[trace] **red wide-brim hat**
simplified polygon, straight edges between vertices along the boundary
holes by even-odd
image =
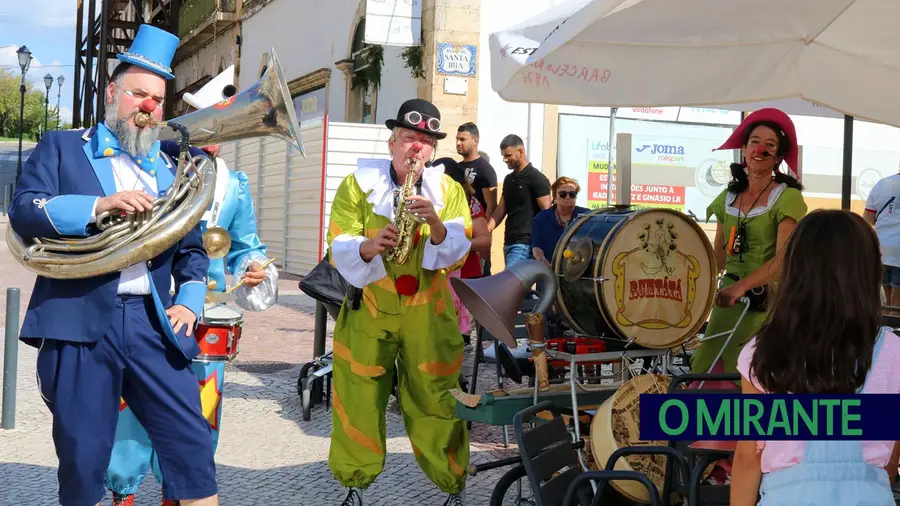
[[[741,149],[743,146],[743,138],[747,129],[752,125],[759,122],[766,121],[771,122],[779,126],[785,135],[789,143],[788,151],[785,156],[784,160],[789,167],[794,177],[798,177],[798,154],[799,150],[797,141],[797,137],[794,124],[787,114],[780,110],[775,108],[765,108],[755,111],[747,116],[735,130],[726,142],[715,150],[734,149]]]

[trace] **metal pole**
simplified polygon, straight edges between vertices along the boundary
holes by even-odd
[[[16,181],[17,183],[21,175],[22,169],[23,136],[24,118],[24,102],[26,89],[25,84],[25,71],[22,74],[22,81],[20,87],[20,107],[19,130],[18,162],[17,166]]]
[[[317,359],[325,354],[326,342],[327,312],[323,303],[317,301],[314,326],[314,342],[313,359]]]
[[[608,156],[607,183],[607,207],[611,207],[613,187],[613,163],[614,159],[613,148],[616,137],[615,132],[615,121],[618,107],[612,107],[610,111],[609,123]]]
[[[60,129],[60,109],[61,87],[61,83],[59,86],[57,105],[57,109],[56,113],[57,117],[57,121],[56,130]]]
[[[20,288],[8,288],[6,294],[6,311],[3,379],[2,400],[2,429],[15,429],[17,358],[20,302]]]
[[[844,132],[843,155],[842,180],[842,210],[851,210],[852,161],[853,153],[853,116],[844,115]]]
[[[48,129],[48,123],[49,115],[48,117],[49,109],[49,87],[47,88],[47,92],[45,95],[45,119],[43,132],[46,132]]]

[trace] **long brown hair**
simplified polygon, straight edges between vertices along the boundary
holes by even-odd
[[[872,356],[880,325],[882,265],[878,238],[873,229],[858,214],[837,210],[817,210],[803,218],[793,232],[784,251],[784,260],[772,310],[756,337],[756,348],[751,363],[751,373],[765,390],[773,393],[846,394],[855,392],[861,387],[872,364]]]

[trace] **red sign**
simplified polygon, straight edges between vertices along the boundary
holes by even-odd
[[[677,208],[682,208],[685,204],[685,186],[637,184],[631,184],[631,204],[635,205]],[[607,197],[607,174],[596,172],[588,172],[588,201],[589,207],[597,207],[591,205],[593,200],[597,204],[605,204]],[[616,192],[615,178],[613,176],[612,192]]]

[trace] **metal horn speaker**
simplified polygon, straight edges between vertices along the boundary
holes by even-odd
[[[451,278],[450,282],[456,294],[478,323],[509,347],[514,348],[518,345],[515,336],[515,320],[525,295],[534,283],[539,283],[540,289],[539,300],[532,312],[543,314],[551,307],[558,288],[558,282],[552,270],[541,262],[534,260],[526,260],[515,263],[499,273],[485,278],[471,279]]]

